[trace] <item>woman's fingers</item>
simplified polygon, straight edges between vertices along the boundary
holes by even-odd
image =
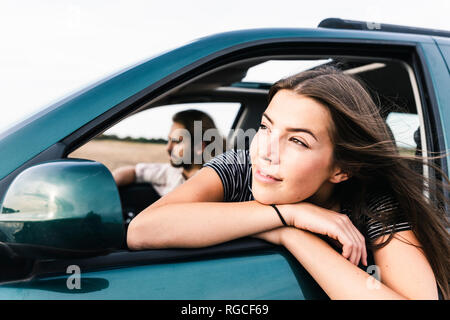
[[[338,223],[340,227],[340,231],[343,236],[343,241],[347,242],[343,244],[343,251],[342,253],[344,257],[354,264],[358,265],[360,261],[365,265],[367,265],[367,255],[365,243],[365,239],[359,231],[353,224],[349,218],[345,215],[340,215],[339,218]]]
[[[367,264],[367,255],[364,237],[354,225],[347,215],[328,210],[306,203],[301,203],[289,208],[294,208],[299,211],[291,211],[291,225],[297,228],[320,234],[325,235],[332,239],[337,240],[342,246],[342,255],[357,266],[361,260],[362,264]]]
[[[367,256],[368,258],[366,243],[365,244],[365,239],[363,238],[364,249],[363,252],[363,257],[362,259],[363,265],[367,267],[368,265]]]
[[[362,250],[361,261],[364,266],[367,266],[367,249],[365,239],[363,235],[356,229],[357,233],[358,236],[362,245]]]
[[[343,248],[342,255],[352,263],[356,265],[358,265],[359,260],[361,256],[361,250],[358,244],[351,235],[347,235],[348,240],[346,240],[346,242],[343,246]]]
[[[341,243],[343,244],[342,253],[343,257],[347,259],[352,263],[355,264],[356,258],[357,260],[358,250],[357,245],[352,236],[344,229],[340,232],[342,233]]]
[[[363,236],[357,228],[352,224],[351,226],[353,233],[354,231],[354,236],[357,242],[359,247],[360,255],[358,259],[357,263],[361,262],[364,266],[367,266],[367,250],[364,236]]]

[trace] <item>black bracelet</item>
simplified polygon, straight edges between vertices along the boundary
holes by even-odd
[[[272,204],[270,205],[274,208],[282,222],[284,226],[288,226],[284,219],[283,218],[280,212],[276,206],[274,205],[276,204]]]

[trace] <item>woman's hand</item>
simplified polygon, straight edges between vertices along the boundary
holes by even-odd
[[[313,233],[324,235],[339,242],[342,246],[342,254],[345,258],[350,260],[353,264],[358,265],[360,261],[367,267],[367,254],[365,240],[363,236],[353,224],[347,215],[328,210],[307,202],[300,202],[302,203],[278,205],[279,209],[289,225],[300,229],[309,231]]]

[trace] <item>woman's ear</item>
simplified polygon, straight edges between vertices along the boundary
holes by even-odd
[[[351,176],[349,173],[342,170],[340,169],[342,168],[335,168],[335,169],[329,179],[329,182],[334,183],[339,183],[348,180]]]

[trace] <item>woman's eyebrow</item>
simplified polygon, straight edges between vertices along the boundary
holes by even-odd
[[[304,132],[310,134],[317,142],[318,140],[314,134],[313,134],[311,130],[304,128],[286,128],[286,131],[291,132]],[[273,121],[268,117],[266,113],[263,113],[263,115],[272,125],[273,123]]]

